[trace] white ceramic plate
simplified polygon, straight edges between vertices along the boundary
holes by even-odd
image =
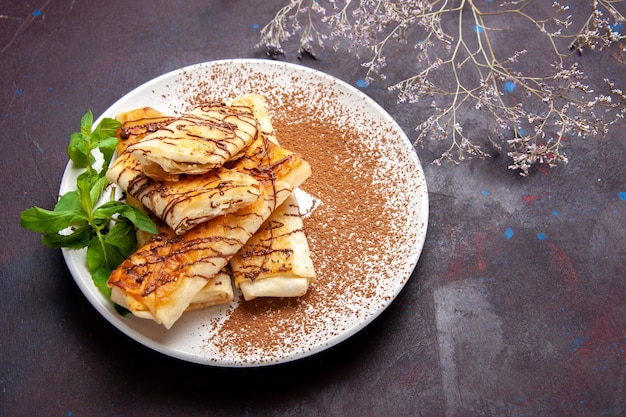
[[[377,193],[386,197],[381,209],[390,214],[377,219],[361,219],[371,230],[372,242],[358,237],[344,239],[336,245],[364,245],[360,259],[348,259],[339,250],[334,254],[316,254],[318,276],[307,298],[267,304],[267,310],[253,317],[254,325],[248,324],[241,331],[225,325],[244,302],[237,299],[231,304],[185,314],[169,331],[146,319],[119,315],[110,302],[94,286],[86,267],[85,251],[62,250],[68,267],[80,289],[100,314],[121,331],[145,346],[170,356],[195,363],[228,367],[249,367],[288,362],[320,352],[348,338],[374,320],[395,298],[410,277],[421,253],[427,229],[428,197],[421,165],[411,143],[396,122],[378,105],[357,89],[327,74],[297,65],[269,60],[237,59],[203,63],[174,71],[151,80],[122,97],[97,120],[147,105],[169,114],[178,114],[189,109],[199,94],[214,98],[227,98],[254,92],[263,94],[267,97],[274,119],[282,117],[281,109],[294,109],[320,125],[329,124],[343,130],[348,123],[363,143],[356,158],[370,158],[376,172],[373,182],[361,190],[363,194],[350,196],[356,204]],[[273,323],[282,307],[304,320],[298,326],[281,328]],[[61,194],[74,189],[78,172],[70,163],[65,171],[60,188]],[[324,228],[316,227],[310,234],[311,242],[317,239]],[[314,167],[314,176],[324,176],[332,173]],[[358,287],[343,286],[343,279],[352,282],[358,279]],[[362,167],[352,167],[344,161],[346,167],[361,173]],[[314,213],[307,221],[326,222],[323,218],[315,219]],[[348,273],[336,274],[340,271],[356,271],[354,277]],[[320,204],[333,205],[322,196]],[[336,230],[328,232],[341,236]]]

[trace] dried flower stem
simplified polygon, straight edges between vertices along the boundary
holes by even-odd
[[[275,58],[284,53],[282,45],[292,34],[300,34],[299,52],[315,56],[326,40],[333,39],[335,48],[339,48],[339,40],[347,39],[358,57],[365,48],[370,58],[361,64],[367,69],[364,78],[367,82],[386,78],[387,55],[394,53],[393,45],[412,45],[416,52],[414,74],[390,86],[398,95],[399,102],[418,103],[432,101],[430,115],[417,126],[416,144],[428,138],[448,142],[447,148],[434,162],[440,164],[444,159],[456,163],[473,156],[486,157],[489,152],[481,147],[480,133],[466,133],[468,122],[477,111],[485,116],[490,146],[499,149],[505,146],[512,161],[509,167],[527,175],[532,165],[544,163],[552,167],[568,160],[561,150],[564,137],[605,135],[609,126],[626,115],[626,100],[622,91],[606,79],[606,93],[597,95],[591,87],[585,84],[586,76],[576,61],[585,49],[601,51],[626,38],[618,31],[625,18],[617,9],[618,0],[592,0],[589,5],[589,15],[577,30],[572,28],[574,22],[568,13],[570,6],[554,1],[549,12],[531,0],[503,0],[498,3],[473,0],[343,0],[328,0],[326,7],[316,0],[291,0],[261,32],[260,45],[264,45],[269,55]],[[518,28],[531,30],[531,48],[521,48],[508,56],[502,53],[498,35],[507,32],[512,21]],[[543,60],[552,60],[545,73],[528,74],[519,60],[539,49]],[[539,40],[543,40],[541,49],[532,46]]]

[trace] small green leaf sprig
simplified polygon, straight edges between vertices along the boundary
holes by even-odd
[[[135,232],[135,227],[150,233],[157,233],[156,226],[149,216],[137,208],[115,199],[115,193],[112,189],[108,200],[99,205],[102,197],[110,183],[105,175],[114,154],[117,143],[116,130],[121,124],[115,119],[105,118],[93,129],[93,114],[89,110],[81,119],[80,132],[73,133],[70,137],[67,153],[74,166],[85,170],[77,177],[76,190],[67,192],[60,197],[53,210],[48,210],[38,207],[32,207],[23,211],[20,215],[21,226],[32,231],[42,233],[42,244],[52,248],[61,248],[80,249],[87,247],[87,267],[96,286],[108,299],[110,291],[106,283],[111,272],[127,257],[135,251],[137,245]]]

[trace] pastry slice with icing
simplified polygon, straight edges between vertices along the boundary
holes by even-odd
[[[235,284],[241,290],[245,300],[249,301],[258,297],[297,297],[305,295],[311,282],[315,281],[315,272],[302,219],[296,198],[292,193],[285,202],[273,212],[269,218],[230,261]]]
[[[127,149],[140,142],[147,136],[171,122],[172,118],[149,107],[145,107],[117,115],[117,119],[123,124],[117,133],[118,141],[117,151],[120,156],[114,161],[107,173],[107,179],[116,184],[132,198],[136,199],[158,217],[164,220],[177,234],[181,234],[197,225],[214,217],[235,211],[256,201],[260,196],[260,184],[250,175],[220,167],[201,175],[180,175],[176,181],[168,180],[155,180],[146,174],[142,165]]]
[[[136,143],[128,146],[127,151],[140,161],[143,170],[149,177],[160,180],[178,180],[180,174],[196,175],[205,173],[224,164],[248,146],[257,137],[257,123],[249,107],[232,105],[227,105],[221,102],[213,102],[199,106],[187,114],[175,119],[170,123],[146,135]]]
[[[315,272],[297,200],[292,193],[281,206],[277,208],[257,232],[233,258],[230,263],[235,283],[241,290],[245,300],[250,300],[260,297],[297,297],[306,294],[309,286],[315,279]],[[234,100],[237,104],[249,106],[257,119],[260,132],[272,142],[278,144],[267,106],[263,95],[251,94]]]
[[[164,221],[179,235],[206,221],[218,216],[234,212],[257,201],[261,194],[259,182],[250,175],[230,169],[219,167],[201,175],[186,176],[177,181],[162,180],[154,180],[145,174],[139,161],[127,152],[123,152],[121,156],[117,158],[107,172],[107,179],[116,184],[128,194],[138,200],[153,213]]]
[[[190,306],[209,280],[213,279],[256,232],[278,206],[284,202],[294,189],[304,182],[311,174],[310,166],[302,157],[279,146],[260,135],[246,150],[245,155],[233,163],[230,168],[235,171],[253,176],[261,185],[261,197],[254,203],[235,212],[220,216],[199,225],[181,235],[154,239],[145,244],[113,271],[107,283],[112,290],[114,301],[126,307],[137,316],[151,319],[167,328],[171,327]]]

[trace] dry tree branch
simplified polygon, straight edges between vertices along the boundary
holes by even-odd
[[[291,35],[300,34],[298,54],[305,52],[314,56],[327,40],[334,39],[333,47],[338,48],[339,40],[346,40],[358,57],[365,49],[370,57],[361,64],[366,68],[364,80],[386,79],[387,56],[394,53],[394,46],[411,44],[415,50],[414,74],[392,84],[389,89],[398,93],[398,102],[432,102],[429,115],[417,126],[416,144],[431,138],[445,142],[447,147],[434,162],[438,164],[445,160],[456,163],[474,156],[485,158],[489,152],[481,147],[482,135],[466,130],[467,121],[478,111],[485,117],[490,146],[499,149],[504,147],[511,158],[510,168],[526,175],[534,164],[546,164],[552,167],[568,160],[561,150],[565,137],[605,135],[611,124],[624,117],[626,110],[626,95],[609,80],[605,80],[606,94],[596,94],[586,82],[586,76],[577,61],[584,50],[603,50],[626,38],[618,31],[625,19],[617,7],[621,0],[590,0],[588,15],[576,30],[576,23],[569,13],[570,6],[554,1],[547,11],[545,3],[526,0],[479,1],[475,0],[331,0],[325,2],[313,0],[290,0],[262,30],[260,43],[273,58],[285,53],[281,46]],[[523,62],[536,48],[530,45],[512,53],[503,53],[500,38],[509,31],[509,22],[516,22],[518,28],[529,31],[528,42],[542,42],[542,59],[548,59],[545,73],[529,73]]]

